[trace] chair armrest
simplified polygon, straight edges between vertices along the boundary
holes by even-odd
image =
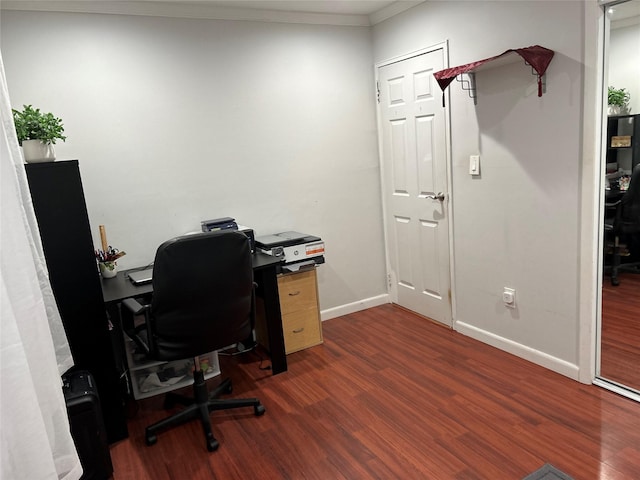
[[[622,205],[622,198],[621,198],[613,202],[605,202],[605,207],[615,211],[615,214],[609,216],[605,215],[605,230],[609,231],[613,231],[620,232],[621,225]]]
[[[135,299],[129,298],[123,300],[122,303],[123,308],[126,308],[129,312],[128,320],[125,321],[125,317],[123,314],[123,330],[145,354],[150,354],[150,347],[148,341],[148,334],[147,329],[148,325],[147,321],[148,319],[149,305],[142,305]],[[145,315],[145,323],[134,327],[134,325],[132,316],[138,315],[143,314]]]
[[[130,311],[134,315],[139,315],[144,313],[148,310],[149,306],[140,304],[136,299],[132,298],[127,298],[122,301],[122,305]]]

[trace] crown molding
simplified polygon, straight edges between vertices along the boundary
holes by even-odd
[[[612,30],[616,29],[623,28],[640,24],[640,16],[635,16],[633,17],[625,18],[620,20],[612,21],[611,24],[611,28]]]
[[[369,27],[420,3],[425,0],[401,0],[370,15],[340,14],[300,12],[292,12],[276,10],[240,8],[213,5],[201,2],[155,1],[123,1],[89,0],[1,0],[0,5],[1,10],[39,11],[54,12],[152,16],[165,17],[252,21],[350,26],[362,26]]]
[[[370,25],[375,25],[409,9],[426,1],[427,0],[400,0],[369,15]]]

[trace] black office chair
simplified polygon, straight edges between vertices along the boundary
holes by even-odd
[[[187,408],[146,428],[146,445],[155,445],[159,432],[200,417],[204,431],[208,450],[213,451],[220,447],[211,430],[210,411],[253,406],[256,417],[265,414],[265,408],[257,398],[219,400],[221,393],[231,393],[231,380],[226,378],[210,395],[197,356],[233,345],[251,338],[255,320],[254,309],[255,304],[252,261],[248,237],[236,231],[224,231],[181,236],[163,243],[158,249],[155,257],[153,275],[153,295],[150,305],[142,305],[132,298],[122,302],[135,316],[144,313],[146,322],[134,329],[132,325],[124,328],[150,359],[166,361],[194,358],[193,389],[194,397],[187,402],[184,397],[172,396],[170,402],[191,403]]]
[[[640,274],[640,163],[634,169],[628,188],[621,198],[616,201],[604,204],[607,208],[614,209],[614,214],[609,218],[605,218],[605,225],[606,247],[611,251],[610,269],[611,273],[611,284],[615,286],[619,285],[618,272],[623,271],[628,271]],[[622,263],[623,252],[622,247],[623,243],[626,247],[625,256],[629,257],[628,261]]]

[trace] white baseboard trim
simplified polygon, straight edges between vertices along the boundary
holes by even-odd
[[[455,321],[454,330],[460,333],[546,368],[580,382],[580,371],[578,366],[574,364],[521,344],[478,328],[465,322]],[[324,321],[384,304],[390,303],[390,297],[387,293],[378,296],[367,298],[348,304],[323,310],[320,312],[322,321]]]
[[[385,304],[390,303],[389,294],[383,294],[375,297],[372,297],[348,304],[323,310],[320,312],[322,321],[328,320],[334,318],[363,310]]]
[[[454,325],[454,329],[458,332],[512,354],[580,382],[579,374],[579,366],[566,361],[552,356],[548,354],[499,336],[463,322],[457,321]]]

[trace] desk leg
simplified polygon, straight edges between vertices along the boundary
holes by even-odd
[[[278,289],[276,267],[271,268],[264,268],[255,273],[260,277],[257,280],[261,286],[263,297],[268,340],[271,357],[272,371],[273,375],[287,371],[287,362],[285,349]]]
[[[109,376],[105,378],[95,375],[95,379],[98,386],[108,440],[110,444],[128,437],[127,420],[124,406],[125,402],[123,393],[122,374],[126,368],[123,364],[123,340],[120,322],[120,310],[118,304],[111,304],[106,306],[107,317],[111,323],[112,327],[109,332],[110,342],[110,353],[98,361],[104,366],[109,364]],[[97,352],[94,356],[98,357],[101,355]]]

